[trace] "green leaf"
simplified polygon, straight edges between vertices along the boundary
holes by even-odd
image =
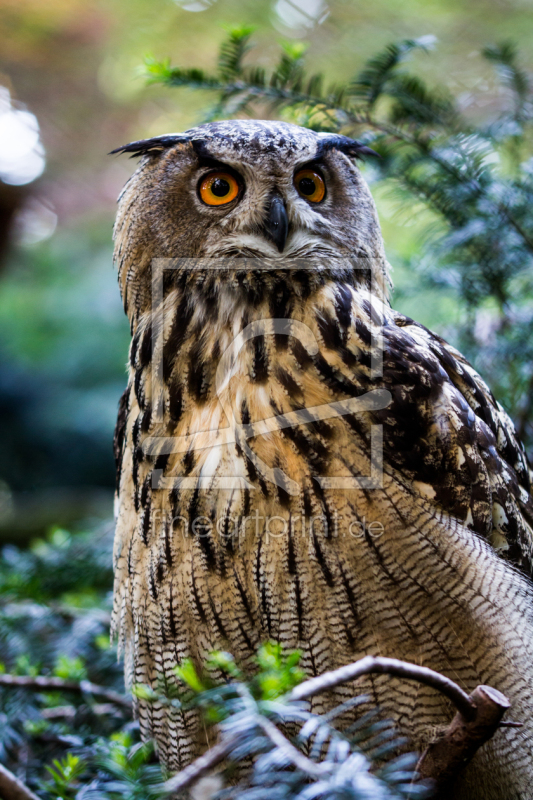
[[[236,664],[233,656],[229,653],[222,651],[213,651],[210,655],[206,663],[206,667],[208,670],[217,669],[230,676],[235,679],[239,679],[242,677],[242,673]]]
[[[285,654],[283,648],[279,643],[268,642],[259,648],[257,658],[260,671],[255,680],[258,684],[260,697],[264,700],[272,700],[285,694],[305,679],[305,674],[298,666],[301,659],[301,651],[295,651]]]
[[[174,669],[175,674],[195,693],[199,693],[207,690],[207,687],[200,677],[192,660],[190,659],[184,659],[181,664]]]
[[[140,699],[148,701],[153,701],[157,700],[158,695],[150,686],[142,684],[137,684],[132,687],[132,691],[133,695]]]
[[[281,43],[282,48],[286,55],[293,61],[297,61],[302,59],[307,51],[309,44],[304,42],[298,41],[294,41],[286,40]]]

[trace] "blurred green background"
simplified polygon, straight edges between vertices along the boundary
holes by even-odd
[[[391,41],[433,34],[439,39],[433,54],[413,54],[411,67],[432,85],[444,85],[454,94],[464,115],[476,123],[498,110],[503,100],[490,65],[479,55],[483,45],[508,38],[518,45],[525,67],[532,67],[533,13],[530,0],[402,0],[376,0],[372,3],[349,0],[215,0],[0,0],[0,25],[3,43],[0,64],[0,423],[0,541],[26,542],[56,524],[77,529],[111,517],[113,480],[112,434],[118,399],[124,385],[129,330],[122,309],[112,263],[112,230],[116,197],[135,164],[105,154],[130,140],[186,129],[200,121],[211,98],[189,90],[147,85],[140,68],[144,56],[169,57],[175,65],[214,67],[225,28],[241,24],[256,25],[254,62],[268,67],[278,59],[279,42],[294,39],[308,42],[307,63],[330,80],[347,80],[368,58]],[[429,218],[411,203],[404,207],[385,182],[373,184],[396,283],[394,305],[454,341],[454,334],[464,309],[450,287],[423,288],[411,266],[422,253],[423,230]]]

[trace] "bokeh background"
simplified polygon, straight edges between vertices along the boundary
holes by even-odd
[[[525,67],[533,67],[533,10],[529,0],[387,0],[119,0],[0,0],[1,55],[0,60],[0,542],[25,543],[57,526],[77,530],[111,519],[113,482],[112,435],[117,402],[124,385],[128,335],[112,263],[112,228],[117,194],[134,167],[133,162],[106,154],[127,141],[184,129],[200,122],[209,99],[205,94],[147,84],[140,67],[149,54],[183,66],[214,67],[225,28],[241,24],[256,25],[254,62],[269,66],[277,60],[279,41],[295,39],[308,42],[308,62],[330,80],[349,78],[372,55],[393,40],[431,35],[438,37],[434,53],[413,55],[413,69],[431,83],[445,85],[455,96],[465,116],[477,122],[502,102],[490,65],[479,54],[484,45],[507,38],[518,44]],[[383,184],[374,186],[390,260],[395,267],[395,306],[452,339],[463,309],[451,290],[421,287],[411,267],[421,252],[422,218],[411,205],[404,209]]]

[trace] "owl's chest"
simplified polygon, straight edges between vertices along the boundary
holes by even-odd
[[[325,441],[333,430],[319,421],[320,416],[334,417],[336,412],[327,413],[326,405],[337,398],[319,376],[301,368],[287,348],[277,352],[273,346],[263,359],[264,372],[260,370],[256,353],[244,352],[236,361],[212,360],[203,371],[215,375],[204,397],[197,397],[187,384],[179,422],[175,424],[167,414],[150,437],[154,452],[158,452],[158,437],[164,444],[163,449],[168,457],[164,461],[166,479],[172,479],[175,488],[183,490],[196,486],[200,490],[254,490],[262,487],[264,494],[272,494],[272,487],[278,486],[277,473],[284,473],[296,482],[312,471],[312,456],[317,448],[326,451],[330,446]]]

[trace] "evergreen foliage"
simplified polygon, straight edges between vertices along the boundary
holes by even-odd
[[[105,703],[94,689],[44,691],[34,687],[0,686],[0,761],[42,797],[51,800],[152,800],[171,796],[171,787],[165,780],[150,744],[140,744],[137,723],[131,720],[127,704],[113,702],[114,693],[122,690],[122,671],[108,637],[111,575],[110,531],[73,536],[59,530],[27,551],[6,547],[0,559],[0,589],[5,600],[0,615],[1,672],[17,676],[57,678],[70,682],[92,681],[111,696]],[[198,707],[207,726],[215,727],[211,738],[228,745],[226,773],[232,775],[238,762],[254,763],[251,772],[236,785],[222,791],[221,800],[239,796],[249,800],[309,800],[316,797],[362,800],[428,796],[423,786],[411,786],[416,758],[403,752],[405,746],[389,723],[378,720],[376,712],[364,715],[350,730],[340,733],[335,724],[341,713],[367,699],[359,696],[323,717],[310,712],[306,703],[287,700],[290,690],[304,679],[297,652],[285,654],[279,645],[268,643],[258,650],[256,674],[246,678],[228,653],[214,653],[200,674],[189,660],[176,669],[176,690],[160,696],[147,686],[134,687],[137,694],[177,707]]]
[[[250,48],[251,29],[232,30],[224,42],[217,72],[212,75],[197,69],[186,69],[151,60],[146,64],[149,79],[171,86],[184,86],[215,91],[218,97],[206,120],[257,113],[278,116],[319,131],[335,131],[359,138],[382,156],[371,165],[370,179],[391,185],[405,208],[419,211],[421,203],[432,215],[418,254],[407,266],[418,285],[451,291],[463,310],[462,324],[449,334],[457,346],[471,359],[515,419],[519,433],[531,448],[533,444],[533,141],[532,136],[533,102],[530,77],[521,67],[515,48],[509,43],[485,47],[482,55],[493,65],[501,83],[504,102],[500,110],[478,124],[464,116],[456,99],[444,87],[430,88],[420,76],[408,72],[403,63],[414,50],[428,51],[434,43],[430,36],[389,45],[365,64],[352,79],[327,86],[321,75],[307,73],[304,63],[305,46],[295,43],[284,45],[279,62],[270,72],[247,63],[244,57]]]

